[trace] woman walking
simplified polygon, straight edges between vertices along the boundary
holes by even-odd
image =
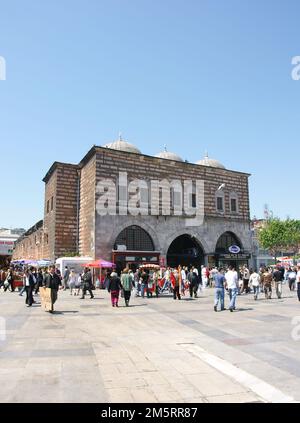
[[[71,269],[70,276],[69,274],[68,286],[70,290],[70,295],[72,295],[74,290],[76,296],[75,288],[76,289],[77,276],[76,275],[74,269]]]
[[[112,307],[118,307],[119,295],[120,291],[122,288],[121,282],[116,272],[112,272],[109,279],[108,288],[108,292],[112,293],[111,294],[111,299]]]

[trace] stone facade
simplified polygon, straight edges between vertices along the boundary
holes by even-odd
[[[229,170],[176,161],[94,146],[78,165],[74,165],[55,162],[45,177],[45,206],[43,230],[39,235],[43,241],[43,247],[37,258],[45,258],[54,259],[67,253],[78,251],[80,255],[111,260],[116,239],[122,230],[132,225],[141,227],[151,236],[156,251],[166,260],[170,245],[179,235],[187,235],[196,240],[203,252],[205,261],[215,253],[218,240],[226,232],[233,233],[244,251],[251,253],[251,243],[248,174]],[[183,184],[185,180],[204,180],[204,223],[197,226],[189,226],[187,216],[164,216],[160,215],[136,216],[129,215],[100,216],[97,212],[97,205],[100,195],[97,191],[98,183],[104,179],[110,179],[117,183],[120,172],[127,172],[129,182],[134,179],[145,180],[149,186],[151,180],[178,180]],[[16,247],[14,258],[22,252],[22,258],[28,258],[28,251],[25,237]],[[216,196],[223,196],[224,206],[223,211],[218,211],[216,205]],[[231,211],[231,197],[237,200],[237,210]],[[218,191],[220,185],[225,188]]]

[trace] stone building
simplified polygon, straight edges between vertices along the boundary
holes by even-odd
[[[206,157],[195,164],[184,161],[178,155],[165,150],[155,156],[144,155],[136,147],[121,139],[101,147],[93,146],[78,165],[55,162],[44,177],[45,187],[44,217],[43,224],[29,234],[31,242],[39,241],[39,248],[29,250],[28,237],[24,237],[16,244],[13,259],[54,259],[71,253],[114,261],[119,269],[128,264],[134,267],[142,262],[151,262],[163,265],[176,265],[227,264],[231,263],[235,265],[247,263],[251,256],[251,240],[248,183],[249,174],[226,169],[219,161]],[[169,199],[169,208],[165,200]]]

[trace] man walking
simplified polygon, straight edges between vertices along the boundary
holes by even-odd
[[[65,268],[65,270],[63,276],[63,290],[66,290],[68,287],[68,283],[70,275],[70,271],[67,265]]]
[[[238,294],[238,276],[236,271],[234,271],[233,267],[229,265],[229,269],[228,271],[225,275],[226,285],[229,291],[230,299],[231,299],[229,307],[230,312],[234,312],[232,311],[236,309],[236,298]]]
[[[82,285],[83,283],[82,290],[82,297],[80,297],[80,299],[84,299],[87,291],[90,293],[90,298],[93,299],[94,297],[92,290],[92,285],[93,287],[92,281],[92,277],[91,272],[89,268],[85,267],[83,276],[82,277]]]
[[[254,300],[257,300],[258,298],[259,291],[260,287],[260,276],[255,269],[254,272],[251,274],[249,282],[250,286],[252,286],[254,294]]]
[[[272,295],[272,274],[268,269],[264,269],[264,270],[261,277],[261,281],[263,285],[264,289],[265,297],[267,299],[271,299]]]
[[[221,311],[225,310],[224,303],[224,286],[226,281],[225,280],[224,271],[221,267],[218,271],[218,273],[214,275],[215,291],[215,296],[214,311],[217,312],[218,310],[218,305],[220,302],[220,305]]]
[[[282,282],[284,277],[282,271],[278,265],[273,273],[273,279],[275,283],[276,292],[278,299],[280,299],[282,295]]]
[[[25,304],[26,302],[27,307],[31,307],[34,301],[33,298],[33,290],[35,286],[36,282],[36,279],[33,273],[34,268],[30,268],[30,269],[25,271],[24,276],[24,283],[26,294],[26,299]]]
[[[61,283],[61,279],[60,278],[57,274],[55,270],[55,266],[50,266],[49,269],[48,273],[45,274],[44,279],[44,286],[51,289],[51,308],[48,312],[53,313],[54,309],[54,305],[57,300],[59,287]]]

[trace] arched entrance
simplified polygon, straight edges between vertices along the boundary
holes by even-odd
[[[243,246],[241,242],[237,236],[233,232],[227,231],[221,235],[217,242],[215,251],[216,263],[219,266],[233,266],[237,268],[242,265],[248,264],[248,255],[244,253]],[[233,248],[235,246],[239,249]]]
[[[202,247],[196,238],[188,234],[184,234],[176,238],[171,244],[168,250],[167,255],[167,262],[168,266],[172,267],[185,266],[194,266],[200,268],[204,261],[204,252]]]
[[[130,267],[134,272],[141,263],[150,263],[159,264],[159,253],[155,251],[154,242],[148,232],[138,225],[133,225],[127,227],[120,232],[114,243],[113,256],[113,260],[117,267],[117,271],[118,273],[126,267]]]

